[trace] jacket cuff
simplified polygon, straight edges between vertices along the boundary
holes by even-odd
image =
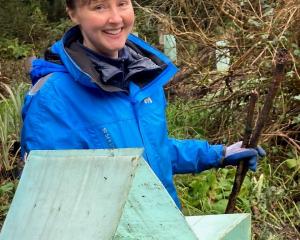
[[[209,151],[207,155],[207,158],[204,163],[200,163],[199,161],[198,169],[200,172],[205,170],[213,168],[217,168],[221,167],[225,156],[226,147],[224,145],[220,144],[221,145],[210,145]]]

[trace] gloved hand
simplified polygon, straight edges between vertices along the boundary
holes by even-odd
[[[248,168],[252,171],[256,171],[257,163],[259,157],[263,157],[266,156],[266,152],[263,148],[259,146],[254,149],[255,148],[242,148],[242,143],[241,141],[228,146],[225,150],[225,157],[224,157],[222,165],[224,166],[228,165],[232,165],[236,166],[241,161],[247,161],[248,163]]]

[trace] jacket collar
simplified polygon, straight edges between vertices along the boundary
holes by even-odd
[[[97,88],[99,87],[108,92],[118,92],[123,90],[118,87],[103,84],[99,79],[99,74],[94,67],[89,58],[86,54],[82,54],[82,50],[80,47],[72,44],[82,37],[79,27],[75,26],[65,33],[61,41],[58,42],[51,47],[52,52],[59,54],[61,60],[72,76],[75,80],[88,87]],[[130,95],[144,95],[139,93],[151,91],[147,88],[162,86],[167,83],[172,76],[177,72],[177,69],[170,59],[153,47],[139,38],[131,34],[130,34],[126,43],[126,46],[132,51],[141,56],[147,57],[149,59],[162,69],[158,75],[153,77],[151,81],[147,81],[141,84],[135,81],[130,83]]]

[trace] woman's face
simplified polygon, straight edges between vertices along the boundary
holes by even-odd
[[[88,4],[78,6],[74,9],[68,9],[69,15],[74,23],[79,24],[83,37],[83,44],[87,47],[97,52],[112,58],[118,58],[118,51],[124,47],[128,35],[132,30],[134,23],[134,13],[131,0],[93,0]]]

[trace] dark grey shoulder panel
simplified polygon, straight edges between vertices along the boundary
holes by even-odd
[[[32,86],[28,94],[31,95],[35,95],[42,87],[52,75],[52,73],[49,74],[39,79],[34,86]]]

